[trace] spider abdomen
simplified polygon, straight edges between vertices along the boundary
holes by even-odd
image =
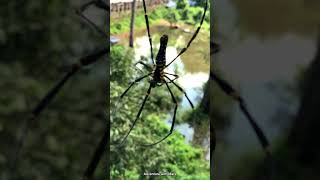
[[[164,75],[164,69],[166,65],[166,50],[168,39],[168,37],[165,33],[160,39],[160,47],[158,53],[156,57],[156,64],[155,68],[153,72],[153,82],[156,83],[160,83],[160,84],[164,82],[164,78],[163,73]]]
[[[164,34],[160,39],[160,46],[156,59],[156,68],[159,68],[163,69],[165,67],[166,63],[166,51],[168,40],[168,35]]]

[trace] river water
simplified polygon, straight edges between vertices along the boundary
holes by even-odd
[[[232,82],[241,93],[248,105],[249,109],[270,140],[272,148],[280,138],[284,136],[292,121],[291,117],[295,114],[298,104],[298,98],[293,96],[291,91],[284,87],[293,87],[296,82],[296,77],[300,68],[309,64],[315,55],[316,45],[314,36],[308,36],[295,31],[292,27],[280,29],[275,25],[274,29],[267,27],[264,29],[257,29],[263,26],[263,21],[267,22],[267,19],[257,21],[257,25],[252,21],[248,22],[248,18],[258,17],[267,18],[270,16],[270,21],[277,21],[283,20],[283,24],[287,23],[283,18],[275,17],[273,13],[269,13],[265,15],[257,10],[257,6],[245,9],[248,6],[236,6],[234,1],[217,0],[215,8],[216,10],[216,31],[218,35],[212,38],[220,43],[222,47],[221,52],[214,56],[215,62],[218,67]],[[263,152],[252,129],[246,119],[237,106],[234,106],[231,116],[231,125],[225,130],[223,130],[223,139],[217,139],[218,143],[215,155],[215,178],[225,180],[230,179],[229,175],[232,170],[233,165],[242,154],[246,152],[257,152],[263,155]],[[246,163],[242,163],[243,168],[251,168]],[[273,4],[270,11],[277,6]],[[293,8],[300,7],[295,5]]]

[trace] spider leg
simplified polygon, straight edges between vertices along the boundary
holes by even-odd
[[[183,94],[184,92],[184,94],[188,101],[191,107],[194,108],[194,106],[190,99],[189,98],[187,94],[181,87],[168,77],[169,76],[164,75],[165,77],[165,78],[169,79],[169,81],[175,85]]]
[[[108,35],[102,30],[94,23],[87,17],[84,14],[84,12],[89,6],[94,5],[97,7],[102,9],[108,12],[109,10],[108,5],[101,0],[93,0],[84,4],[78,9],[76,10],[76,14],[77,14],[82,18],[88,23],[98,32],[104,37],[108,39]]]
[[[120,98],[123,98],[126,94],[131,88],[134,84],[151,75],[153,73],[150,73],[148,74],[138,78],[130,84],[128,88],[121,94]]]
[[[153,67],[147,64],[142,61],[137,61],[139,62],[135,63],[135,66],[139,64],[143,65],[145,69],[146,69],[151,72],[153,68]]]
[[[150,85],[146,95],[140,108],[137,115],[135,120],[131,126],[128,132],[123,139],[120,144],[121,146],[127,138],[130,133],[134,127],[136,123],[140,116],[144,106],[150,94],[152,87],[150,83]]]
[[[269,144],[268,140],[262,130],[258,125],[254,118],[253,117],[249,112],[244,101],[240,96],[239,93],[234,90],[234,89],[227,81],[223,80],[216,75],[215,73],[211,72],[210,71],[210,76],[220,87],[227,95],[231,96],[234,100],[238,101],[241,111],[244,113],[248,120],[250,124],[254,130],[260,142],[260,143],[267,155],[269,155]]]
[[[164,81],[169,91],[172,98],[173,103],[174,101],[175,106],[172,122],[171,127],[169,132],[165,137],[158,141],[154,143],[150,144],[139,144],[142,146],[152,146],[160,143],[170,136],[172,133],[174,129],[174,127],[176,116],[176,112],[178,107],[178,103],[171,90],[167,82],[165,81]]]
[[[146,7],[145,0],[141,0],[143,1],[143,5],[145,17],[146,26],[149,40],[151,55],[152,63],[155,64],[153,56],[152,40],[151,37],[150,32],[149,23]]]
[[[200,22],[200,24],[195,32],[189,41],[186,47],[184,47],[174,59],[165,66],[166,67],[167,67],[172,63],[180,56],[188,49],[192,42],[195,38],[199,32],[203,23],[204,19],[205,19],[205,15],[207,10],[208,4],[208,0],[206,0],[206,3],[204,8],[204,12],[202,18]]]
[[[170,84],[172,80],[173,81],[179,78],[180,77],[176,74],[173,74],[165,72],[163,73],[166,74],[176,77],[170,81]]]
[[[22,127],[22,129],[17,141],[12,162],[10,169],[15,169],[17,162],[18,161],[20,152],[23,147],[24,143],[29,131],[31,123],[34,122],[44,109],[45,109],[58,93],[67,81],[77,72],[82,68],[80,67],[86,66],[95,62],[101,57],[104,55],[109,53],[109,49],[107,46],[107,48],[97,51],[91,54],[79,59],[79,62],[75,63],[70,67],[72,67],[66,75],[48,92],[36,106],[32,111],[28,119],[27,119]]]
[[[109,141],[109,134],[110,121],[108,121],[107,129],[104,134],[101,140],[96,149],[91,161],[86,170],[83,176],[83,180],[88,180],[92,179],[92,177],[96,168],[104,153],[107,149]]]

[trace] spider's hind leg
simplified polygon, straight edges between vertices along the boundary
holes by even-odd
[[[121,145],[124,143],[127,138],[134,127],[136,123],[140,116],[144,106],[150,94],[152,87],[151,83],[150,85],[146,95],[140,108],[137,115],[135,120],[131,126],[128,132],[123,139],[120,144]]]
[[[165,80],[165,83],[169,91],[172,98],[172,100],[175,105],[175,106],[172,122],[170,130],[168,134],[160,140],[154,143],[150,144],[141,144],[139,145],[146,146],[152,146],[160,143],[170,136],[172,133],[174,129],[175,122],[177,109],[178,107],[178,103],[169,86],[167,82]]]

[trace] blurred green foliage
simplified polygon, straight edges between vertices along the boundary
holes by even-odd
[[[170,22],[186,23],[191,25],[195,25],[199,24],[202,17],[204,5],[194,6],[189,6],[187,1],[182,1],[178,0],[176,9],[171,8],[167,8],[163,6],[160,6],[153,10],[149,10],[148,13],[149,21],[150,25],[158,23],[161,20],[166,20]],[[118,20],[111,21],[110,26],[110,34],[117,34],[125,32],[129,32],[130,24],[130,16],[123,16],[120,21]],[[144,13],[143,9],[138,9],[135,18],[135,28],[145,28],[145,20]],[[208,6],[206,14],[205,21],[204,21],[202,30],[206,30],[209,31],[210,21],[210,11]]]
[[[120,18],[122,19],[120,20],[115,20],[110,22],[110,34],[116,34],[124,32],[129,32],[130,26],[130,16],[125,16]],[[153,10],[148,14],[149,20],[150,25],[151,25],[156,22],[160,19],[164,17],[163,16],[167,14],[167,9],[164,7],[159,7],[155,10]],[[137,9],[135,19],[135,28],[145,28],[145,20],[144,13],[143,9]]]
[[[186,9],[190,7],[189,4],[188,0],[177,0],[176,3],[176,9],[181,9],[179,10],[183,9]]]
[[[204,159],[204,154],[203,150],[199,148],[195,148],[184,142],[184,138],[180,133],[176,131],[163,142],[153,147],[143,147],[138,144],[149,144],[155,142],[165,136],[169,131],[171,125],[166,125],[165,121],[167,118],[165,114],[173,110],[174,104],[168,91],[165,86],[163,86],[152,89],[150,96],[136,125],[130,134],[123,146],[118,147],[115,144],[119,143],[128,131],[137,114],[147,90],[149,84],[147,79],[138,83],[138,85],[134,86],[120,102],[119,97],[129,85],[129,83],[137,77],[147,73],[142,73],[134,70],[133,63],[133,59],[134,55],[131,49],[128,50],[120,46],[112,46],[110,60],[112,70],[110,75],[111,83],[110,97],[112,106],[111,109],[112,113],[111,124],[111,152],[110,156],[111,166],[111,179],[152,179],[152,176],[143,176],[144,173],[157,172],[169,172],[176,173],[176,176],[162,176],[161,179],[210,179],[209,162]],[[180,101],[182,94],[174,86],[169,85],[176,97]]]
[[[55,83],[63,76],[70,64],[86,54],[105,45],[99,35],[74,13],[74,7],[79,6],[81,2],[74,2],[62,0],[48,1],[10,1],[0,4],[0,90],[0,178],[5,180],[10,178],[39,180],[62,179],[80,179],[105,128],[106,88],[106,66],[103,60],[78,74],[70,80],[50,105],[31,126],[31,130],[25,141],[16,169],[10,172],[9,167],[13,159],[18,135],[32,109]],[[100,168],[96,174],[100,179],[106,175]],[[103,20],[104,16],[101,16],[97,21]],[[91,68],[96,70],[89,72]]]

